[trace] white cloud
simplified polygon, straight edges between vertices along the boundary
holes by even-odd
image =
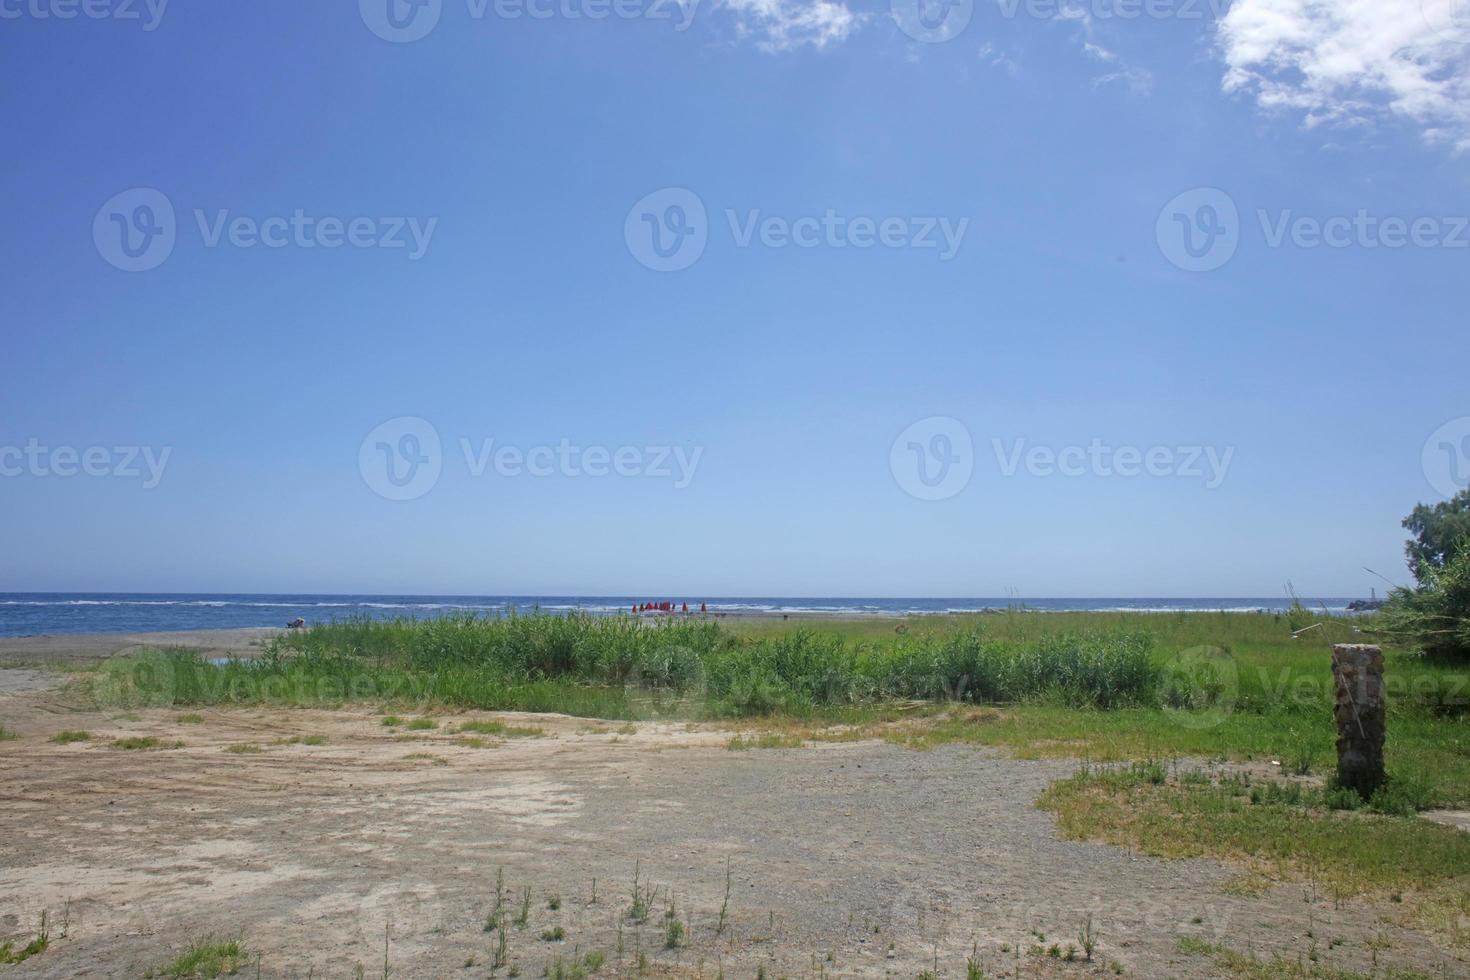
[[[858,25],[859,19],[847,6],[834,0],[721,0],[722,6],[736,16],[741,36],[753,36],[761,49],[772,53],[787,52],[808,44],[820,51],[833,43],[844,41]]]
[[[1018,60],[1007,53],[998,51],[992,43],[984,42],[978,50],[978,57],[989,66],[1003,70],[1012,77],[1018,77],[1020,70],[1020,66]]]
[[[1363,124],[1388,113],[1418,123],[1427,141],[1452,143],[1462,150],[1470,150],[1470,0],[1236,0],[1220,24],[1217,38],[1227,67],[1223,82],[1226,91],[1251,93],[1264,108],[1300,111],[1309,127],[1324,123]]]
[[[1072,26],[1080,49],[1086,57],[1102,65],[1111,66],[1112,70],[1093,76],[1091,86],[1094,91],[1116,83],[1123,83],[1133,95],[1147,96],[1152,92],[1153,76],[1147,69],[1134,65],[1098,41],[1097,19],[1089,8],[1076,0],[1062,0],[1055,21]]]
[[[1145,69],[1133,67],[1129,67],[1118,71],[1107,73],[1094,77],[1091,84],[1094,90],[1116,83],[1124,84],[1134,95],[1147,95],[1151,93],[1153,84],[1153,75]]]

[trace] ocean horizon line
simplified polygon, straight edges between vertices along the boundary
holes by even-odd
[[[615,615],[634,612],[643,603],[672,603],[676,612],[704,613],[716,618],[762,616],[855,618],[948,615],[1024,610],[1030,612],[1085,612],[1266,614],[1287,612],[1296,600],[1291,597],[1232,596],[970,597],[727,596],[663,594],[623,595],[568,595],[328,593],[0,592],[0,636],[169,632],[208,629],[280,627],[299,619],[311,624],[347,619],[437,618],[458,615],[500,616],[530,611],[558,614]],[[1304,605],[1333,614],[1350,614],[1349,597],[1312,597],[1299,599]]]

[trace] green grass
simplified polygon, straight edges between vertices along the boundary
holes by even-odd
[[[109,744],[111,748],[123,750],[140,750],[182,748],[183,741],[165,742],[153,736],[134,736],[116,739]]]
[[[1462,887],[1470,872],[1470,834],[1411,816],[1395,816],[1345,809],[1341,794],[1312,784],[1231,777],[1215,782],[1189,770],[1174,776],[1159,762],[1108,769],[1085,767],[1077,775],[1052,785],[1036,804],[1056,814],[1059,832],[1072,839],[1095,839],[1165,858],[1222,858],[1273,880],[1304,881],[1326,898],[1345,899],[1368,895],[1401,902],[1414,921],[1447,936],[1454,945],[1469,945],[1470,893]]]
[[[41,953],[50,945],[47,937],[41,936],[32,940],[20,948],[16,948],[12,941],[0,942],[0,965],[15,965]]]
[[[272,744],[279,745],[297,745],[318,746],[327,744],[328,740],[326,736],[322,735],[309,735],[305,736],[294,736],[287,738],[276,739]]]
[[[882,737],[920,748],[951,741],[993,745],[1025,755],[1125,760],[1167,755],[1280,760],[1287,771],[1327,772],[1335,765],[1329,644],[1370,638],[1352,629],[1371,620],[1340,619],[1300,610],[1281,614],[1008,613],[892,620],[808,621],[799,625],[763,620],[642,623],[629,617],[541,616],[331,623],[288,635],[260,658],[215,666],[175,650],[110,662],[95,674],[99,689],[124,705],[252,703],[327,706],[363,701],[414,708],[545,711],[621,721],[744,718],[802,737]],[[1385,651],[1389,692],[1388,761],[1391,773],[1427,790],[1422,803],[1470,804],[1470,670],[1389,648]],[[510,736],[517,731],[495,722],[469,722],[458,732]],[[1315,621],[1324,625],[1292,640],[1292,631]],[[389,714],[385,726],[404,725],[403,718]]]
[[[235,754],[257,754],[264,751],[260,745],[252,743],[236,743],[224,747],[223,751]]]
[[[424,718],[417,718],[407,723],[406,728],[409,730],[429,730],[438,728],[438,723],[432,719]]]
[[[11,940],[0,942],[0,965],[12,965],[19,964],[42,953],[50,946],[50,935],[46,914],[43,910],[37,934],[23,946],[17,948]]]
[[[176,720],[179,724],[202,724],[206,721],[202,714],[194,713],[186,713],[178,716]]]
[[[14,730],[6,728],[7,727],[0,723],[0,741],[11,740],[18,738],[18,734]]]
[[[1208,943],[1192,937],[1185,937],[1177,940],[1176,947],[1180,953],[1207,958],[1218,968],[1245,980],[1432,980],[1428,974],[1390,969],[1370,975],[1323,966],[1309,961],[1293,960],[1277,956],[1267,960],[1232,950],[1222,945]]]
[[[526,737],[539,737],[545,734],[544,729],[533,726],[514,726],[494,721],[469,721],[461,724],[457,729],[457,733],[469,733],[498,736],[507,738]]]
[[[238,940],[195,942],[170,962],[154,969],[146,976],[173,978],[212,978],[235,974],[248,965],[250,955]]]
[[[804,743],[800,737],[778,733],[765,733],[760,735],[746,736],[736,736],[726,743],[726,749],[734,751],[756,749],[767,749],[800,748]]]
[[[50,737],[47,741],[58,744],[67,744],[91,740],[91,735],[88,731],[74,730],[64,730]]]

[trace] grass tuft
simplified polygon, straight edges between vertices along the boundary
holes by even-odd
[[[238,939],[221,941],[205,941],[194,943],[172,960],[148,973],[147,977],[186,978],[215,978],[236,973],[248,964],[249,954]]]
[[[804,745],[803,739],[797,736],[777,733],[767,733],[753,736],[737,736],[728,741],[725,747],[729,750],[736,751],[754,749],[776,749],[799,748]]]
[[[514,726],[495,721],[469,721],[461,724],[457,729],[458,733],[470,733],[499,736],[507,738],[528,737],[539,737],[545,734],[544,729],[533,726]]]
[[[113,740],[109,746],[114,749],[127,750],[174,749],[183,747],[184,743],[180,741],[165,742],[153,736],[131,736]]]

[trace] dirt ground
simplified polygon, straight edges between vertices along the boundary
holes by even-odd
[[[141,977],[202,937],[237,937],[258,954],[260,977],[382,977],[404,977],[488,977],[498,936],[483,930],[501,874],[512,919],[528,900],[527,926],[507,929],[508,964],[526,978],[595,949],[605,955],[604,975],[634,975],[642,953],[650,975],[765,976],[965,976],[965,958],[975,953],[992,976],[1214,976],[1209,960],[1175,950],[1185,935],[1262,955],[1303,959],[1315,948],[1319,965],[1368,971],[1374,963],[1366,939],[1389,940],[1378,960],[1447,976],[1466,976],[1466,964],[1424,936],[1392,925],[1393,907],[1312,896],[1300,885],[1280,885],[1259,898],[1228,894],[1223,887],[1237,871],[1209,861],[1158,861],[1109,846],[1060,840],[1034,800],[1051,781],[1074,772],[1073,763],[1014,760],[988,750],[954,746],[920,752],[871,741],[731,751],[730,730],[673,723],[628,726],[558,716],[469,713],[437,716],[434,731],[385,727],[376,709],[203,709],[195,722],[178,710],[99,711],[69,687],[0,693],[0,722],[19,736],[0,744],[0,937],[27,941],[47,909],[53,942],[46,952],[0,975]],[[1064,963],[1033,948],[1075,944],[1089,914],[1099,940],[1093,962]],[[450,735],[457,722],[491,719],[543,729],[538,737]],[[628,919],[636,868],[639,884],[657,890],[645,925]],[[664,916],[670,902],[688,931],[679,949],[665,949]],[[182,747],[122,750],[114,740],[139,735]],[[92,739],[61,745],[47,740],[61,730],[87,730]],[[321,745],[287,740],[323,736]]]
[[[42,635],[18,637],[0,637],[0,667],[23,666],[42,664],[53,666],[71,663],[83,665],[142,650],[172,647],[187,647],[208,655],[247,657],[259,653],[267,642],[285,631],[275,628],[238,628],[136,633]]]

